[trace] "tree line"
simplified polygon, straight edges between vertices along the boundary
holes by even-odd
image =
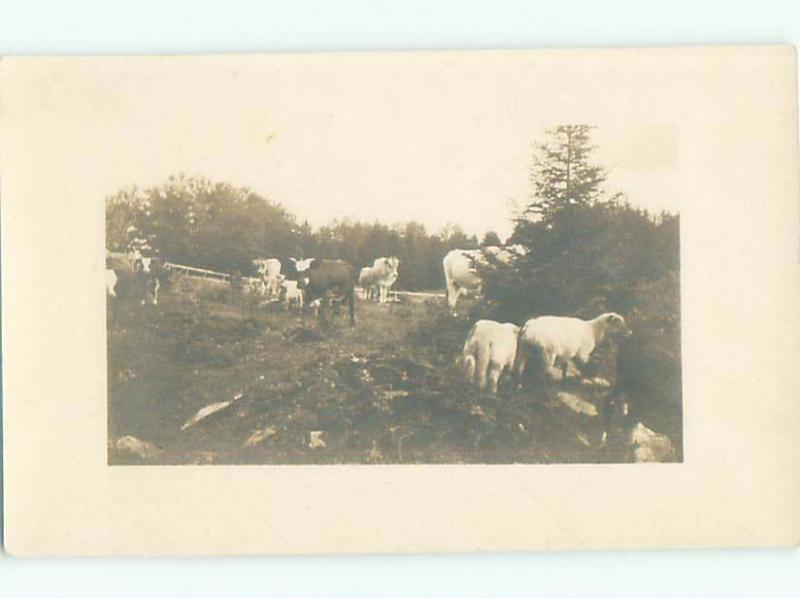
[[[343,220],[315,229],[306,221],[301,221],[277,203],[268,200],[251,190],[202,178],[179,175],[171,177],[163,184],[146,189],[130,188],[117,193],[106,200],[106,245],[109,250],[126,252],[136,249],[156,254],[172,262],[228,273],[253,274],[252,260],[259,258],[278,257],[283,263],[290,257],[340,258],[359,267],[372,264],[377,257],[396,256],[401,260],[397,288],[415,291],[443,288],[442,258],[453,248],[474,248],[480,245],[479,239],[453,224],[433,233],[417,221],[393,225]],[[490,232],[482,240],[495,244],[500,241],[497,233]]]

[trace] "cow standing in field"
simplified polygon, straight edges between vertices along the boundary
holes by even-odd
[[[342,260],[314,260],[308,269],[304,271],[305,275],[300,285],[304,293],[304,304],[309,305],[317,301],[321,304],[328,294],[348,302],[351,325],[355,324],[355,314],[354,299],[356,277],[355,270],[352,265]]]
[[[277,298],[280,292],[281,284],[281,269],[282,265],[279,259],[273,258],[259,259],[253,260],[252,264],[259,276],[264,281],[264,289],[268,299]]]
[[[148,303],[157,304],[158,291],[160,287],[160,276],[162,275],[161,260],[154,257],[145,257],[138,248],[128,253],[106,251],[106,271],[107,293],[113,297],[120,296],[120,287],[122,287],[122,296],[133,296],[139,299],[143,305]]]
[[[561,365],[562,384],[566,382],[568,366],[570,362],[574,363],[582,373],[587,374],[590,357],[594,351],[607,337],[619,335],[626,336],[629,332],[623,317],[615,313],[605,313],[591,320],[583,320],[575,317],[543,316],[528,320],[521,330],[519,340],[519,349],[516,367],[518,378],[523,374],[529,357],[533,352],[538,353],[542,360],[542,365],[546,373],[553,379],[555,365]]]
[[[511,374],[517,353],[519,326],[512,323],[501,323],[490,320],[480,320],[472,326],[463,349],[463,363],[468,383],[477,385],[481,390],[485,389],[488,383],[493,394],[497,393],[499,381],[504,372]]]
[[[447,290],[447,300],[451,311],[455,317],[458,299],[463,296],[470,295],[476,295],[481,292],[483,280],[477,268],[484,267],[491,267],[493,261],[508,265],[517,257],[524,255],[526,251],[522,245],[514,245],[506,247],[489,246],[473,250],[453,249],[443,258],[443,267]]]
[[[158,299],[158,292],[160,288],[160,282],[159,278],[161,271],[161,262],[158,258],[142,256],[139,252],[135,252],[133,259],[133,269],[135,282],[142,295],[141,304],[145,305],[149,303],[153,305],[157,305]]]
[[[371,267],[362,268],[359,275],[359,284],[362,288],[365,299],[370,299],[377,288],[378,294],[378,302],[384,304],[388,302],[388,295],[390,287],[397,281],[400,260],[396,257],[382,257],[376,259]]]

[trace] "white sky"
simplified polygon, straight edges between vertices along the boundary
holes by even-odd
[[[634,204],[653,210],[677,210],[678,129],[669,123],[648,123],[646,107],[636,104],[634,91],[607,79],[616,73],[595,73],[609,89],[601,110],[591,99],[598,83],[580,72],[570,75],[571,61],[531,60],[530,56],[483,53],[471,58],[467,54],[408,55],[402,60],[395,55],[290,55],[70,62],[55,74],[48,72],[46,120],[61,120],[49,129],[80,152],[93,152],[94,173],[81,173],[101,197],[134,183],[141,188],[162,182],[171,173],[195,174],[251,188],[316,226],[341,218],[398,222],[416,219],[434,231],[451,222],[476,235],[495,228],[503,237],[511,231],[511,205],[524,205],[528,197],[532,142],[542,139],[544,129],[555,124],[582,122],[597,125],[598,161],[611,169],[607,188],[626,192]]]

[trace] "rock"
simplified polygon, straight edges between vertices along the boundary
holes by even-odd
[[[629,443],[634,449],[634,455],[636,462],[662,462],[674,457],[674,448],[670,440],[667,436],[655,432],[646,427],[641,422],[636,425],[632,431]]]
[[[310,437],[308,447],[312,449],[322,448],[326,447],[326,443],[322,438],[323,431],[310,431]]]
[[[599,388],[606,389],[611,387],[610,383],[604,378],[598,376],[591,379],[585,378],[581,379],[581,385],[585,387],[594,388]]]
[[[557,393],[557,396],[560,401],[571,410],[576,413],[586,415],[592,417],[597,416],[597,410],[596,406],[575,395],[562,391]]]
[[[160,454],[162,449],[150,442],[141,440],[133,436],[128,435],[118,438],[113,447],[119,451],[135,455],[143,459],[148,460],[154,458]]]
[[[255,446],[273,435],[277,434],[277,431],[274,427],[270,426],[259,430],[254,430],[253,432],[244,443],[242,447],[251,447]]]
[[[202,408],[181,426],[180,430],[183,431],[195,425],[204,419],[229,407],[238,400],[242,398],[243,394],[239,392],[232,400],[213,403]]]
[[[610,388],[611,384],[608,380],[599,376],[597,376],[592,379],[592,383],[597,387],[604,388]]]

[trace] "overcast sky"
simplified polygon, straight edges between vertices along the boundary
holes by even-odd
[[[492,228],[504,236],[510,232],[513,205],[524,205],[530,193],[529,173],[532,143],[541,140],[547,127],[562,123],[596,124],[597,161],[609,168],[608,190],[626,192],[633,203],[649,209],[677,211],[678,132],[670,123],[644,121],[630,90],[603,75],[600,63],[597,74],[608,88],[602,110],[591,98],[597,83],[580,71],[570,74],[571,62],[560,64],[524,55],[483,53],[472,58],[467,54],[421,55],[374,55],[231,57],[72,62],[48,76],[48,90],[59,110],[43,109],[55,142],[74,143],[77,151],[94,152],[91,183],[100,197],[132,184],[144,187],[162,182],[169,174],[183,172],[250,187],[317,226],[340,217],[392,223],[416,219],[435,231],[450,222],[478,235]]]

